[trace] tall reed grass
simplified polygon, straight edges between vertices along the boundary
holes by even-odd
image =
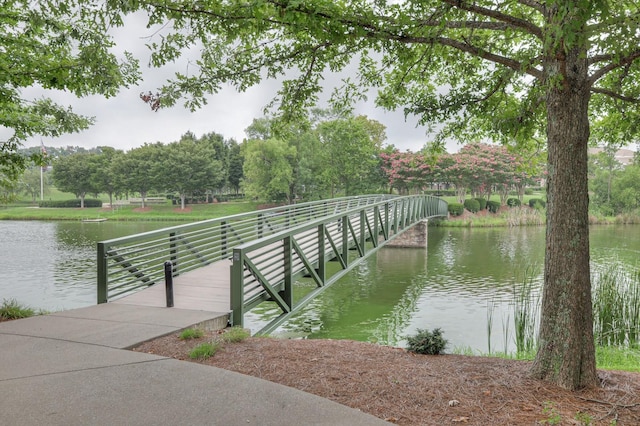
[[[629,273],[618,263],[614,262],[592,272],[592,288],[594,323],[594,334],[597,346],[618,346],[637,347],[640,341],[640,272]]]
[[[601,347],[617,347],[636,348],[640,347],[640,271],[628,272],[621,263],[614,262],[593,270],[592,275],[592,298],[594,322],[594,335],[596,346]],[[541,301],[541,293],[537,291],[537,286],[534,280],[538,269],[532,265],[524,269],[521,285],[514,285],[513,292],[513,314],[514,336],[517,355],[525,354],[533,352],[537,349],[537,338]],[[489,312],[487,321],[492,322],[493,313]],[[490,323],[487,327],[490,335],[491,327]]]
[[[534,291],[536,288],[534,280],[537,268],[533,266],[527,266],[524,270],[522,280],[522,284],[518,287],[514,286],[514,329],[516,348],[518,354],[534,351],[537,345],[537,331],[539,323],[540,301],[540,293]]]
[[[540,226],[545,224],[546,217],[544,211],[524,206],[510,208],[505,211],[503,215],[507,222],[508,226],[512,227],[515,226]]]

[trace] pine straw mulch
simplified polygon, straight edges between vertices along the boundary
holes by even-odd
[[[275,382],[323,397],[400,425],[434,425],[453,424],[476,425],[526,425],[543,424],[640,425],[640,373],[599,371],[602,387],[572,392],[526,377],[530,362],[494,358],[452,355],[429,356],[413,354],[402,349],[346,340],[291,340],[252,337],[242,342],[226,344],[212,357],[198,362]],[[133,350],[190,361],[188,354],[193,347],[215,339],[220,332],[210,332],[200,339],[180,340],[176,333],[143,344]]]

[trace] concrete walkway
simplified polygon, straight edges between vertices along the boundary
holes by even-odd
[[[226,313],[112,304],[95,306],[13,321],[0,323],[0,423],[10,425],[323,425],[381,425],[387,423],[372,416],[319,397],[274,383],[209,366],[126,350],[142,342],[202,323],[215,327],[216,321],[226,324]]]

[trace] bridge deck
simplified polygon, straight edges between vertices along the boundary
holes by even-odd
[[[231,260],[223,260],[174,277],[173,289],[174,295],[174,307],[182,309],[224,312],[230,312],[230,276],[229,269],[231,265]],[[145,289],[111,302],[130,305],[164,307],[166,306],[166,293],[164,283],[158,283]]]

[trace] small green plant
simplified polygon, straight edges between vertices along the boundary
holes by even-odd
[[[220,347],[220,342],[209,342],[198,345],[189,352],[189,357],[192,359],[204,360],[209,358],[217,352]]]
[[[194,339],[203,337],[204,333],[205,332],[201,329],[194,328],[190,328],[182,331],[179,336],[180,339],[185,340]]]
[[[540,421],[539,423],[544,424],[554,425],[561,424],[562,420],[561,416],[556,406],[552,403],[548,401],[544,403],[543,413],[548,417]]]
[[[5,320],[9,320],[25,318],[30,317],[36,315],[36,311],[34,309],[20,305],[15,299],[8,300],[4,299],[2,304],[0,307],[0,319]]]
[[[249,330],[238,327],[231,327],[222,334],[221,339],[226,343],[237,343],[242,341],[251,336]]]
[[[579,422],[579,424],[585,426],[589,426],[592,424],[593,420],[591,416],[587,413],[579,411],[578,411],[575,416],[575,420]]]
[[[431,331],[418,329],[416,335],[407,337],[407,342],[408,344],[407,349],[408,351],[420,354],[435,355],[441,354],[445,348],[448,342],[443,338],[441,328],[436,328]]]

